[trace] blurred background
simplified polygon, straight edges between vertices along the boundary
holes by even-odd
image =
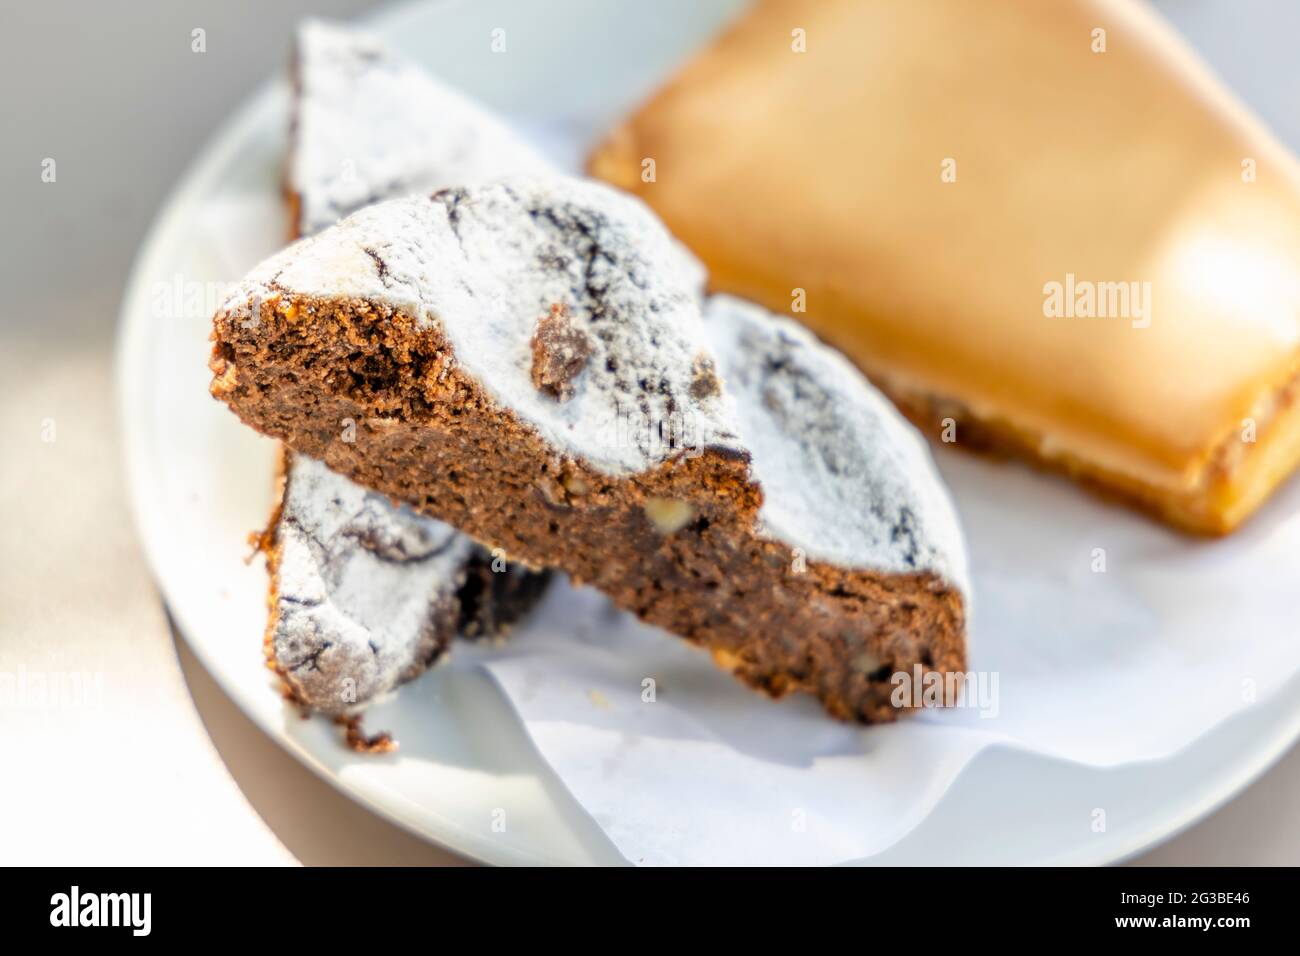
[[[219,124],[267,78],[284,68],[294,23],[305,14],[351,17],[377,5],[356,0],[253,2],[249,0],[134,0],[116,3],[47,0],[39,4],[7,4],[0,12],[0,105],[4,142],[0,163],[4,218],[0,236],[0,572],[0,671],[73,669],[110,673],[117,692],[96,709],[0,711],[0,863],[376,864],[454,863],[455,858],[381,820],[324,784],[258,731],[229,701],[172,633],[135,539],[117,446],[112,367],[117,312],[132,259],[167,194]],[[1159,0],[1154,5],[1179,27],[1225,79],[1293,149],[1300,149],[1300,70],[1296,58],[1300,5],[1296,0]],[[1135,862],[1169,864],[1300,864],[1300,752],[1295,750],[1223,810]],[[206,55],[190,53],[193,28],[206,29]],[[41,182],[42,160],[56,159],[57,181]]]

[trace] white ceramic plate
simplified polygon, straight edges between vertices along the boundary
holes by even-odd
[[[257,725],[340,789],[407,828],[464,855],[496,863],[619,863],[623,859],[535,752],[513,711],[490,679],[474,668],[474,650],[462,648],[453,664],[410,686],[375,714],[374,725],[401,727],[402,751],[395,759],[360,758],[340,746],[335,730],[322,721],[302,721],[279,700],[260,657],[266,579],[260,560],[248,565],[247,533],[263,524],[270,508],[273,443],[255,435],[206,394],[208,321],[223,283],[272,251],[286,233],[278,190],[288,103],[283,82],[263,90],[216,135],[163,210],[137,262],[124,303],[119,351],[119,395],[134,507],[147,554],[182,633],[222,686]],[[995,748],[980,755],[921,825],[871,863],[1098,863],[1131,855],[1205,814],[1260,774],[1300,733],[1300,696],[1292,691],[1233,719],[1170,760],[1099,770]],[[513,118],[577,130],[573,143],[607,124],[723,23],[738,1],[701,4],[687,0],[640,4],[577,0],[541,5],[483,1],[404,5],[372,20],[372,28],[481,100]],[[227,243],[222,218],[265,222],[263,243]],[[514,807],[509,833],[484,827],[483,807]],[[508,21],[509,71],[488,47],[492,29]],[[1080,824],[1094,805],[1108,808],[1109,826],[1101,835]],[[557,69],[554,49],[582,50],[582,64]]]

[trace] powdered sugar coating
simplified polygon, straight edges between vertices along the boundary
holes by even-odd
[[[387,202],[365,208],[317,236],[299,242],[263,263],[237,288],[222,309],[239,321],[253,321],[259,304],[280,295],[366,299],[383,303],[443,332],[459,365],[501,406],[512,411],[557,450],[615,476],[643,472],[695,445],[705,444],[744,454],[735,432],[735,413],[725,395],[692,393],[694,360],[709,349],[701,313],[702,270],[640,201],[593,182],[556,175],[512,179]],[[566,307],[571,322],[591,337],[592,355],[563,403],[537,389],[533,383],[531,342],[538,320],[558,304]]]
[[[289,467],[279,535],[279,614],[271,639],[278,668],[303,702],[328,714],[352,713],[424,670],[443,650],[455,630],[459,605],[455,597],[475,544],[448,525],[393,507],[388,499],[344,479],[313,458],[294,454]]]
[[[299,27],[296,52],[297,93],[288,178],[289,189],[301,199],[299,232],[309,236],[357,209],[381,200],[414,193],[429,194],[439,188],[548,168],[544,160],[497,119],[394,52],[376,38],[355,29],[318,20],[307,20]]]
[[[888,573],[931,572],[969,594],[963,541],[955,511],[921,436],[845,358],[798,325],[738,299],[717,294],[708,301],[705,317],[726,389],[733,395],[740,420],[740,435],[751,454],[751,467],[764,492],[759,533],[801,550],[810,558],[849,568],[865,568]]]

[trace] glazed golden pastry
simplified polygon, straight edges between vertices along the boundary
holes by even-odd
[[[757,5],[604,142],[589,159],[592,173],[640,194],[709,267],[713,285],[794,315],[848,354],[933,438],[1021,454],[1124,497],[1185,530],[1228,533],[1261,504],[1300,458],[1300,167],[1154,13],[1121,0],[913,0],[768,0]]]

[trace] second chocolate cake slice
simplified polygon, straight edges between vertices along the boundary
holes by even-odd
[[[836,716],[871,721],[892,719],[900,708],[890,697],[892,673],[964,670],[965,601],[961,534],[924,448],[866,382],[840,362],[802,361],[822,346],[778,338],[765,346],[748,331],[720,339],[733,353],[720,363],[702,312],[702,271],[640,202],[593,183],[556,176],[512,180],[372,206],[265,262],[242,283],[214,318],[213,391],[252,426],[529,564],[561,568],[646,620],[703,646],[744,681],[778,695],[794,689],[815,693]],[[807,433],[808,481],[799,480],[797,460],[775,464],[788,448],[763,444],[767,417],[737,409],[723,379],[742,376],[750,362],[761,376],[735,395],[773,410],[786,434]],[[854,432],[844,416],[868,416],[871,427]],[[740,324],[761,329],[773,320],[760,312]],[[834,367],[836,379],[819,393],[816,380]],[[799,499],[835,490],[829,502]],[[871,448],[835,448],[838,442],[869,443]],[[857,509],[837,523],[835,508]]]

